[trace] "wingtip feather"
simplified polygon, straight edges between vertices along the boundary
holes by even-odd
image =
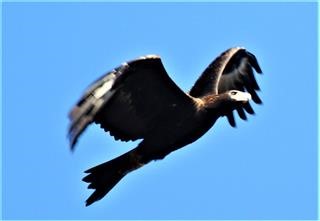
[[[255,56],[256,55],[254,55],[251,53],[247,51],[246,52],[248,55],[250,64],[251,64],[257,73],[261,74],[263,73],[261,68]]]
[[[230,112],[227,116],[226,114],[227,118],[227,119],[229,123],[231,126],[231,127],[236,128],[236,123],[234,117],[233,112]]]

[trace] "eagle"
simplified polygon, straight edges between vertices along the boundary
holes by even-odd
[[[111,160],[87,170],[83,181],[89,183],[88,188],[95,190],[86,201],[86,207],[101,199],[127,174],[154,160],[162,159],[172,152],[197,140],[209,130],[219,118],[225,116],[232,127],[236,126],[234,112],[238,114],[241,119],[246,120],[248,114],[255,114],[249,101],[259,104],[263,103],[257,93],[259,89],[254,73],[262,73],[261,69],[255,56],[243,47],[234,47],[225,51],[212,62],[208,66],[200,76],[188,93],[181,90],[169,76],[164,67],[159,56],[155,55],[146,55],[125,63],[107,73],[92,83],[69,113],[70,123],[68,134],[71,149],[73,150],[79,137],[90,123],[96,123],[117,140],[124,141],[141,141],[135,148]]]

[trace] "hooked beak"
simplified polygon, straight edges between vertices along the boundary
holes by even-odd
[[[244,98],[243,103],[245,103],[251,100],[252,98],[251,94],[246,92],[244,94]]]
[[[238,91],[238,93],[232,98],[235,99],[237,101],[244,103],[246,103],[250,100],[252,99],[251,94],[246,92],[242,92]]]

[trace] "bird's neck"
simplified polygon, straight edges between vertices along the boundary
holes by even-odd
[[[205,109],[209,110],[210,112],[219,113],[219,115],[225,115],[227,112],[232,111],[233,106],[229,99],[227,99],[223,96],[225,95],[209,95],[201,98]]]

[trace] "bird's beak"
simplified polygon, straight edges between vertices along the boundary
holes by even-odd
[[[251,100],[252,98],[251,94],[246,92],[245,92],[243,96],[244,96],[243,104],[244,103],[245,103]]]
[[[251,94],[246,92],[240,92],[240,90],[234,98],[235,100],[239,102],[246,103],[250,100],[252,99]]]

